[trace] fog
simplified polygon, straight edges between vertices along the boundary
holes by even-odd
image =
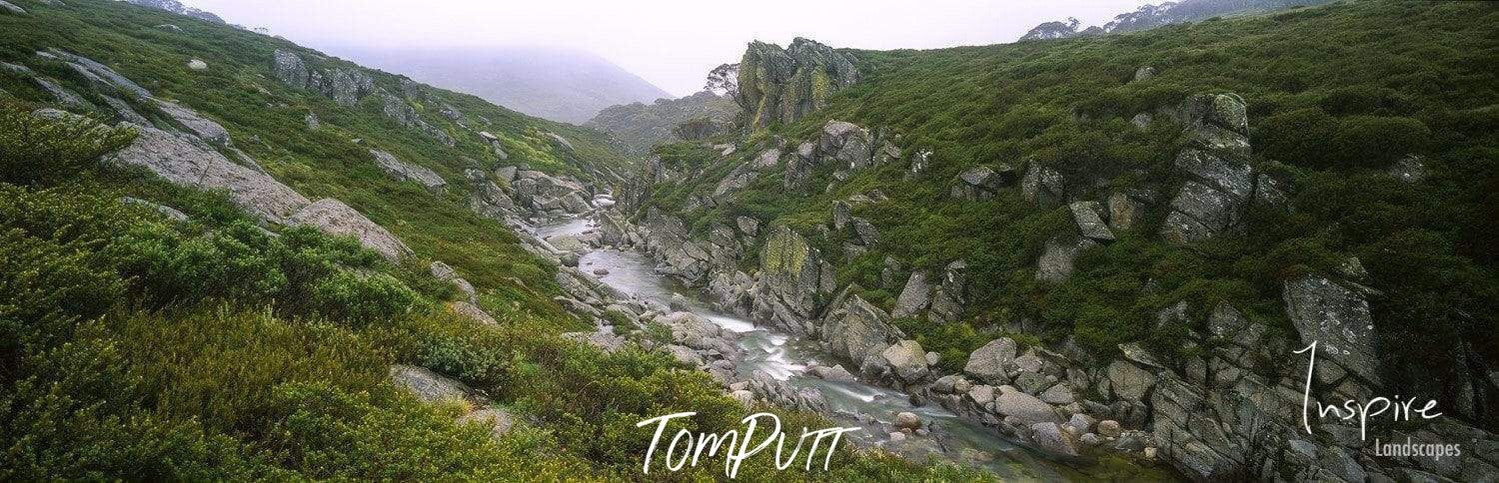
[[[1012,42],[1038,23],[1075,16],[1085,25],[1099,24],[1150,1],[1142,0],[858,0],[759,0],[754,2],[545,0],[541,1],[423,0],[192,0],[185,3],[216,13],[232,23],[260,29],[336,55],[343,49],[400,46],[445,47],[549,46],[584,50],[601,56],[680,97],[700,90],[706,71],[725,62],[737,62],[746,42],[756,39],[786,45],[794,37],[805,36],[834,46],[871,49],[930,48]]]

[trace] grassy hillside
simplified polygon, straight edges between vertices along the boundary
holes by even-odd
[[[867,169],[823,192],[835,167],[822,165],[807,195],[785,196],[780,173],[765,176],[727,202],[685,214],[698,229],[742,215],[798,227],[837,260],[844,234],[820,237],[814,227],[831,219],[830,203],[879,188],[890,200],[857,205],[853,214],[873,222],[886,242],[840,267],[840,283],[857,282],[888,309],[900,287],[877,289],[887,254],[915,268],[939,268],[958,258],[969,262],[973,298],[962,322],[944,325],[909,319],[900,323],[930,350],[940,350],[949,369],[961,369],[968,352],[1006,331],[1039,322],[1039,338],[1055,342],[1072,336],[1083,349],[1110,356],[1118,343],[1142,340],[1166,352],[1180,351],[1176,335],[1201,327],[1155,327],[1156,312],[1183,299],[1204,311],[1225,300],[1272,328],[1290,329],[1280,302],[1282,281],[1307,270],[1330,271],[1354,255],[1370,270],[1370,285],[1384,294],[1372,301],[1385,369],[1397,387],[1443,398],[1461,373],[1499,366],[1499,250],[1499,80],[1491,66],[1499,65],[1499,9],[1492,3],[1359,1],[1244,18],[1218,19],[1121,35],[923,51],[855,51],[863,81],[835,95],[827,108],[797,123],[754,134],[735,162],[747,162],[777,135],[795,145],[814,136],[829,118],[889,129],[905,152],[933,151],[930,169],[910,178],[904,161]],[[1156,235],[1166,211],[1160,206],[1117,242],[1082,254],[1075,273],[1060,285],[1038,282],[1033,274],[1045,241],[1073,224],[1067,207],[1040,209],[1022,199],[1018,186],[982,203],[954,199],[947,194],[961,171],[978,165],[1049,166],[1066,176],[1071,199],[1101,199],[1112,189],[1171,183],[1170,167],[1183,142],[1181,125],[1159,121],[1138,129],[1131,117],[1175,105],[1190,94],[1235,92],[1247,100],[1255,167],[1290,179],[1291,211],[1253,213],[1247,235],[1179,248]],[[734,166],[713,165],[714,154],[687,144],[660,149],[664,163],[704,167],[706,182],[658,186],[653,202],[674,210],[707,193]],[[1431,175],[1421,183],[1402,183],[1386,169],[1409,153],[1423,156]],[[1160,72],[1148,81],[1131,82],[1142,65]]]
[[[584,175],[596,167],[624,167],[628,162],[597,132],[521,115],[471,96],[427,88],[431,101],[417,107],[424,121],[442,128],[458,141],[453,148],[380,115],[381,101],[373,96],[348,109],[318,94],[282,85],[272,73],[272,51],[289,48],[311,59],[321,56],[283,40],[155,10],[103,1],[86,1],[62,7],[28,4],[33,16],[0,16],[0,26],[8,33],[0,41],[0,58],[7,62],[36,64],[38,72],[58,79],[75,92],[86,93],[86,80],[60,63],[35,62],[36,52],[57,47],[98,61],[137,81],[158,97],[179,101],[223,124],[241,149],[253,156],[271,174],[311,198],[332,197],[344,201],[395,233],[423,255],[441,257],[484,286],[524,290],[506,282],[508,276],[540,280],[550,270],[519,249],[513,237],[496,222],[481,219],[463,208],[461,190],[451,190],[438,198],[414,184],[393,180],[378,168],[367,151],[372,148],[389,151],[407,162],[429,167],[453,184],[462,184],[464,167],[490,168],[519,162],[550,173]],[[511,159],[502,162],[487,150],[481,139],[436,113],[440,105],[450,105],[462,113],[473,130],[487,130],[500,137]],[[0,74],[0,88],[24,100],[51,99],[29,82]],[[400,78],[374,71],[376,87],[401,93]],[[565,154],[547,135],[550,131],[571,140],[577,154]],[[187,69],[187,61],[196,58],[208,63],[206,72]],[[306,129],[305,116],[314,112],[322,125],[318,130]],[[355,67],[332,58],[324,64]],[[164,28],[160,25],[177,25],[182,32]]]
[[[89,120],[33,116],[32,110],[56,105],[27,78],[5,69],[0,76],[0,326],[0,479],[119,479],[142,480],[304,479],[493,480],[626,479],[636,474],[650,436],[633,423],[683,408],[700,411],[686,429],[719,432],[731,429],[748,412],[703,373],[687,369],[662,354],[629,349],[611,355],[559,337],[560,332],[593,327],[558,308],[553,266],[521,250],[509,228],[468,212],[460,192],[437,193],[392,180],[371,162],[367,148],[385,149],[457,183],[465,167],[493,168],[502,164],[487,147],[432,110],[445,103],[465,113],[467,125],[500,135],[513,163],[582,176],[624,162],[595,132],[520,115],[467,96],[425,88],[420,117],[459,140],[452,148],[389,120],[371,98],[351,108],[274,80],[270,53],[278,48],[316,54],[265,36],[107,0],[76,0],[48,5],[22,0],[28,15],[0,13],[0,59],[55,79],[97,107],[107,105],[82,74],[36,53],[55,47],[103,62],[161,97],[179,101],[224,124],[236,145],[258,159],[272,175],[310,197],[336,196],[403,238],[417,253],[400,264],[388,261],[354,241],[305,227],[266,227],[236,208],[227,195],[174,186],[148,172],[99,162],[101,156],[131,142],[136,129],[102,127]],[[496,440],[486,426],[456,420],[471,409],[469,401],[422,402],[389,381],[392,363],[425,367],[460,380],[519,417],[517,429]],[[918,466],[892,457],[844,451],[821,478],[966,479],[974,476],[948,468]],[[427,274],[427,261],[448,261],[479,288],[479,305],[499,322],[488,326],[450,312],[441,305],[460,294]],[[121,202],[124,195],[175,207],[188,215],[182,222],[141,204]],[[748,460],[741,475],[778,475],[765,457]],[[128,102],[152,122],[166,124],[162,112],[138,99]],[[782,414],[788,425],[822,427],[829,424],[804,414]],[[683,472],[683,478],[707,479],[723,470],[711,464]],[[396,77],[376,74],[377,86],[403,89]],[[545,134],[558,133],[575,145],[570,155]],[[303,120],[311,111],[323,126],[311,131]],[[190,70],[189,59],[206,61],[208,70]],[[114,115],[72,106],[101,120]]]

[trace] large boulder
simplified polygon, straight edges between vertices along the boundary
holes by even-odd
[[[1171,210],[1162,228],[1162,235],[1171,242],[1184,243],[1200,241],[1225,233],[1242,231],[1247,212],[1254,195],[1256,178],[1252,169],[1242,160],[1222,157],[1210,151],[1190,148],[1179,153],[1174,168],[1187,179],[1171,203]]]
[[[872,159],[873,151],[873,137],[868,130],[848,122],[830,120],[823,126],[817,146],[817,152],[819,156],[837,161],[840,169],[851,171],[855,171],[868,166]]]
[[[1038,260],[1037,280],[1052,283],[1058,283],[1069,277],[1074,269],[1074,261],[1082,252],[1098,245],[1094,240],[1085,238],[1059,236],[1048,241],[1045,245],[1044,252]]]
[[[891,368],[899,379],[908,383],[918,382],[928,375],[929,369],[925,351],[917,341],[911,340],[903,340],[885,349],[881,355],[886,365]]]
[[[851,57],[822,44],[803,38],[796,38],[786,50],[778,46],[757,41],[750,44],[741,61],[738,77],[739,90],[736,100],[743,109],[747,117],[745,125],[754,130],[764,129],[774,123],[791,124],[808,114],[823,107],[832,94],[857,82],[860,77]]]
[[[396,385],[422,400],[430,402],[445,399],[467,399],[472,392],[469,387],[460,382],[438,374],[426,368],[406,365],[394,365],[389,368],[389,376]]]
[[[917,316],[929,306],[931,297],[931,285],[927,282],[928,273],[922,269],[912,273],[898,297],[891,315],[896,318],[903,318]]]
[[[1116,360],[1107,367],[1107,376],[1114,394],[1120,398],[1129,401],[1141,401],[1156,383],[1157,379],[1155,375],[1130,362]]]
[[[1078,456],[1078,451],[1072,435],[1063,430],[1062,426],[1054,422],[1044,422],[1031,425],[1032,441],[1042,450],[1066,456]]]
[[[872,356],[878,356],[892,344],[904,338],[903,332],[892,324],[888,315],[878,308],[867,302],[857,295],[849,295],[838,307],[833,307],[823,321],[822,330],[823,344],[834,354],[856,363],[861,363]]]
[[[1054,206],[1066,199],[1065,178],[1058,170],[1032,162],[1021,181],[1022,196],[1026,201],[1045,207]]]
[[[1100,242],[1109,242],[1114,241],[1115,237],[1105,222],[1102,215],[1104,213],[1102,205],[1095,201],[1077,201],[1068,205],[1075,223],[1083,237]]]
[[[1380,380],[1378,359],[1376,354],[1375,335],[1369,304],[1364,294],[1323,276],[1309,274],[1284,282],[1283,297],[1288,317],[1299,333],[1303,344],[1318,343],[1319,364],[1336,364],[1369,382],[1376,383]]]
[[[327,233],[338,235],[349,235],[354,237],[363,245],[379,253],[387,259],[399,259],[411,254],[411,249],[391,233],[339,200],[327,198],[308,205],[291,216],[288,221],[291,224],[314,226]]]
[[[959,174],[957,184],[954,188],[952,193],[954,197],[975,201],[985,201],[993,198],[999,189],[1014,184],[1017,175],[1016,170],[1010,165],[999,165],[997,170],[988,166],[979,166],[966,170]]]
[[[1013,363],[1017,352],[1017,345],[1011,338],[1001,337],[972,352],[963,371],[986,384],[997,385],[1009,383],[1009,373],[1007,367]]]
[[[995,399],[995,412],[1006,417],[1012,417],[1019,423],[1026,426],[1044,422],[1055,423],[1062,422],[1052,406],[1033,396],[1010,386],[1000,386],[998,390],[1000,394]]]
[[[1246,103],[1242,97],[1231,93],[1223,94],[1200,94],[1191,96],[1185,100],[1172,112],[1166,113],[1175,117],[1185,125],[1188,138],[1195,146],[1234,157],[1247,157],[1250,149],[1248,136],[1249,132]]]

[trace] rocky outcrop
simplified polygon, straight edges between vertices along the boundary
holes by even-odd
[[[188,135],[173,133],[146,126],[132,126],[140,133],[131,144],[112,156],[116,161],[128,165],[143,166],[173,183],[211,190],[226,190],[231,198],[240,208],[265,220],[283,224],[296,212],[310,203],[308,199],[264,173],[236,164],[198,138]]]
[[[353,106],[365,97],[375,93],[374,79],[359,68],[337,68],[323,69],[308,64],[301,55],[288,50],[278,49],[273,54],[273,70],[278,80],[293,88],[309,90],[330,98],[339,104],[348,107]]]
[[[1044,166],[1031,162],[1021,182],[1023,198],[1028,201],[1044,208],[1054,206],[1067,200],[1065,180],[1062,174],[1054,168]]]
[[[209,143],[220,146],[226,146],[230,144],[230,136],[227,130],[221,125],[199,114],[195,111],[178,104],[157,99],[155,102],[158,108],[188,132]]]
[[[912,273],[897,298],[896,303],[891,315],[896,318],[904,318],[919,315],[929,307],[931,300],[931,291],[932,287],[928,284],[926,271],[919,270]]]
[[[416,111],[406,99],[388,94],[381,94],[382,112],[389,118],[401,126],[423,133],[443,144],[451,147],[456,145],[456,140],[441,128],[428,123],[419,116]]]
[[[24,16],[29,14],[28,12],[22,8],[6,1],[0,0],[0,9],[11,14]]]
[[[431,191],[439,191],[446,185],[446,181],[438,174],[427,168],[417,165],[404,162],[388,152],[372,149],[369,152],[379,167],[388,174],[399,180],[416,182]]]
[[[965,374],[984,384],[995,385],[1002,385],[1010,382],[1009,369],[1017,354],[1017,345],[1012,339],[1003,337],[994,340],[970,354],[964,369]]]
[[[560,218],[570,214],[579,214],[590,211],[594,207],[587,201],[594,198],[594,192],[570,176],[554,176],[538,171],[518,168],[515,172],[515,179],[510,184],[513,189],[513,200],[517,206],[529,210],[535,218],[548,219]]]
[[[105,65],[91,59],[54,48],[50,48],[45,52],[58,59],[66,61],[80,69],[82,72],[104,80],[110,86],[128,98],[139,99],[149,98],[153,95],[149,91]]]
[[[471,211],[487,218],[505,221],[511,220],[515,215],[516,204],[510,196],[483,171],[471,169],[465,171],[465,176],[469,183],[470,192],[468,202]]]
[[[1175,109],[1163,112],[1182,123],[1189,146],[1178,154],[1173,168],[1184,181],[1170,203],[1171,210],[1161,229],[1161,235],[1169,241],[1180,244],[1198,242],[1223,234],[1238,233],[1244,231],[1248,208],[1258,197],[1275,204],[1284,200],[1283,190],[1272,178],[1258,173],[1248,163],[1250,148],[1248,123],[1245,102],[1235,94],[1193,95]]]
[[[287,221],[289,224],[314,226],[325,232],[332,234],[353,236],[363,245],[374,250],[388,259],[398,259],[409,255],[413,252],[399,239],[377,224],[371,221],[356,210],[335,199],[327,198],[308,205],[289,217]]]
[[[1098,242],[1111,242],[1115,240],[1115,236],[1104,221],[1104,210],[1101,204],[1095,201],[1078,201],[1070,204],[1069,208],[1073,216],[1074,221],[1079,231],[1084,238]]]
[[[789,124],[824,106],[832,94],[857,82],[860,77],[851,57],[812,40],[797,37],[787,49],[761,42],[752,42],[741,60],[738,78],[739,91],[736,100],[744,110],[746,118],[745,126],[752,130],[762,129],[774,123]]]

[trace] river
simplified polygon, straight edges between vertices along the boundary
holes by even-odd
[[[601,268],[609,272],[598,279],[626,294],[668,305],[674,293],[688,298],[688,310],[736,334],[741,353],[735,369],[744,375],[762,371],[799,389],[811,387],[821,392],[833,414],[824,414],[843,426],[865,426],[866,431],[852,433],[857,441],[881,446],[919,461],[931,456],[965,466],[986,468],[1005,480],[1090,481],[1105,479],[1172,479],[1167,472],[1138,466],[1116,458],[1075,466],[1049,459],[1002,436],[998,430],[961,417],[935,404],[913,405],[909,394],[860,382],[849,383],[830,381],[806,374],[807,367],[840,363],[817,345],[736,316],[722,314],[700,299],[700,290],[686,287],[654,271],[655,262],[641,252],[598,248],[580,257],[579,268],[588,273]],[[910,435],[904,442],[891,441],[888,431],[900,411],[917,414],[932,432],[927,436]],[[536,228],[536,234],[543,239],[561,235],[580,235],[595,227],[590,220],[582,218]]]

